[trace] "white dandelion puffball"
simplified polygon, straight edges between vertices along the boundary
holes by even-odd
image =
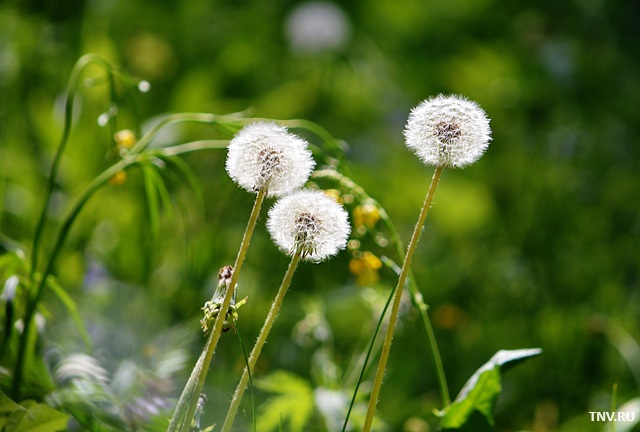
[[[311,152],[308,150],[306,141],[288,132],[286,128],[269,122],[257,122],[246,126],[235,135],[228,147],[228,155],[226,163],[226,169],[233,181],[243,188],[251,192],[257,192],[263,188],[268,196],[281,196],[300,188],[306,183],[315,165]]]
[[[411,110],[404,133],[406,144],[427,165],[460,168],[475,162],[480,158],[487,148],[491,139],[490,121],[481,107],[474,102],[456,95],[448,96],[440,95],[424,101],[416,107]]]
[[[345,248],[350,231],[347,211],[332,198],[320,191],[301,190],[280,199],[269,211],[267,227],[276,245],[287,254],[292,255],[300,250],[302,259],[315,262],[319,262],[338,253],[338,251]]]

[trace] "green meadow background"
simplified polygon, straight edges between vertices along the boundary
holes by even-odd
[[[274,0],[92,1],[3,0],[0,9],[0,253],[21,248],[28,256],[45,189],[46,177],[62,132],[64,95],[72,67],[81,54],[97,53],[152,85],[148,93],[119,92],[117,118],[104,128],[96,120],[112,106],[106,85],[80,86],[72,130],[50,209],[44,247],[51,248],[53,230],[84,185],[118,158],[112,137],[115,130],[145,128],[161,115],[176,112],[246,113],[256,117],[311,120],[342,140],[352,179],[383,206],[407,243],[433,172],[405,148],[402,133],[409,110],[430,95],[457,93],[479,102],[491,119],[493,139],[487,153],[472,167],[444,172],[412,266],[417,284],[428,303],[452,396],[456,395],[470,375],[500,349],[542,348],[543,354],[506,373],[496,412],[496,431],[601,431],[605,424],[589,422],[589,411],[611,411],[613,391],[618,406],[640,394],[640,108],[640,32],[637,27],[640,5],[631,1],[371,0],[327,2],[311,21],[326,24],[330,38],[305,38],[296,27],[304,17],[303,2]],[[81,352],[94,357],[111,377],[126,363],[143,370],[161,350],[175,350],[174,371],[157,393],[176,399],[203,345],[198,323],[203,303],[212,296],[218,268],[233,263],[254,198],[231,182],[224,168],[226,151],[212,150],[183,156],[203,189],[204,206],[187,184],[167,181],[174,211],[162,211],[158,233],[152,231],[142,175],[135,170],[101,190],[88,204],[72,229],[54,273],[75,302],[93,343],[88,349],[59,301],[47,295],[41,351],[46,360]],[[395,273],[383,265],[376,280],[363,281],[350,270],[347,250],[325,264],[301,264],[257,370],[256,379],[282,369],[314,388],[341,389],[368,341],[380,309],[395,282]],[[430,352],[415,311],[406,303],[396,335],[378,409],[389,430],[423,432],[437,426],[433,410],[442,407]],[[250,297],[240,311],[238,330],[249,350],[287,266],[288,258],[277,250],[265,230],[265,207],[239,280],[239,295]],[[203,422],[221,424],[244,363],[237,337],[231,331],[221,340],[205,388],[208,399]],[[200,139],[230,138],[205,125],[164,130],[154,145],[166,145]],[[399,261],[394,249],[364,238],[361,249]],[[248,391],[236,430],[248,430],[252,405]],[[263,387],[254,389],[257,411],[274,394]],[[318,420],[305,430],[323,430]],[[102,76],[96,67],[85,76]]]

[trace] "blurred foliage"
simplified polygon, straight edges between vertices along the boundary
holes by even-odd
[[[603,425],[589,422],[588,411],[609,411],[614,382],[620,404],[637,396],[640,388],[640,247],[640,156],[637,102],[640,98],[639,3],[601,0],[552,1],[458,0],[339,1],[315,17],[341,38],[310,39],[294,24],[304,12],[299,1],[187,1],[179,2],[6,0],[0,6],[0,251],[5,257],[28,256],[51,162],[62,132],[64,92],[72,66],[83,53],[96,52],[152,85],[149,93],[139,94],[119,87],[115,99],[102,83],[86,83],[79,90],[73,127],[50,209],[44,247],[50,249],[53,230],[81,189],[119,156],[113,133],[129,128],[139,136],[163,113],[191,111],[225,113],[249,110],[258,117],[308,119],[344,140],[353,179],[384,207],[404,238],[408,239],[431,174],[403,145],[402,129],[410,108],[429,95],[459,92],[478,102],[492,118],[493,142],[484,158],[469,169],[445,172],[413,264],[416,281],[429,305],[452,394],[456,394],[470,375],[497,350],[541,346],[543,354],[505,377],[496,415],[497,430],[600,430]],[[174,212],[151,219],[146,194],[154,189],[142,170],[132,170],[103,189],[89,202],[72,229],[54,274],[77,306],[92,343],[91,355],[112,375],[127,358],[150,361],[149,340],[182,324],[197,330],[200,308],[213,292],[217,270],[234,259],[253,200],[227,178],[222,151],[206,151],[183,156],[201,186],[204,206],[192,188],[161,174]],[[399,259],[378,232],[380,223],[353,248],[321,266],[302,265],[255,375],[281,370],[321,388],[309,365],[320,348],[330,349],[336,382],[348,382],[396,275],[373,260],[349,264],[367,253]],[[407,306],[397,331],[378,411],[391,430],[419,431],[436,424],[431,410],[441,408],[431,358],[415,312]],[[237,324],[246,342],[254,339],[288,262],[262,229],[256,230],[240,282],[241,296],[250,296]],[[205,389],[208,397],[204,425],[221,420],[245,361],[232,334],[221,342]],[[88,350],[62,303],[50,292],[41,318],[45,354],[56,348],[68,354]],[[205,125],[165,128],[153,145],[230,137]],[[10,270],[1,275],[3,320],[9,315]],[[174,397],[190,372],[184,369],[167,383]],[[98,127],[98,117],[117,106],[117,116],[104,127]],[[182,340],[194,361],[202,345]],[[349,274],[349,268],[376,270],[376,277]],[[269,399],[267,392],[256,388],[257,404]],[[102,77],[98,70],[88,70],[83,78]],[[3,341],[12,330],[4,326]]]

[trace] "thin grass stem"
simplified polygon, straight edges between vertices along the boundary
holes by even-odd
[[[395,290],[393,290],[388,298],[386,303],[379,318],[373,335],[366,354],[354,391],[343,425],[342,432],[345,432],[347,427],[351,412],[352,412],[360,385],[362,382],[367,369],[368,363],[374,348],[376,340],[388,308],[392,301]]]
[[[254,389],[252,375],[251,371],[249,369],[249,383],[248,383],[250,390],[251,399],[252,415],[252,419],[253,431],[256,432],[257,424],[256,425],[255,406]],[[246,368],[249,368],[249,358],[246,351],[245,346],[243,342],[241,337],[240,332],[236,324],[236,332],[241,347]]]
[[[420,321],[425,332],[429,346],[433,359],[441,395],[443,406],[448,406],[451,402],[446,378],[438,346],[428,314],[428,308],[421,293],[418,289],[411,270],[409,269],[407,278],[409,282],[407,286],[411,295],[411,302],[420,315]],[[369,196],[363,188],[344,175],[332,169],[325,169],[314,172],[312,178],[326,178],[338,182],[346,187],[362,201],[367,201],[371,202],[378,208],[380,215],[382,221],[388,230],[399,257],[405,256],[404,246],[396,229],[393,223],[383,207],[374,199]],[[367,367],[368,361],[371,356],[368,355],[363,365],[363,370]],[[381,318],[382,319],[387,310],[383,310]],[[375,340],[372,340],[370,347],[373,347]],[[357,392],[359,385],[356,385],[356,392]],[[355,400],[356,395],[355,393],[352,400]],[[395,289],[391,294],[395,293]]]
[[[45,195],[42,209],[37,223],[32,246],[31,267],[31,281],[33,284],[37,270],[39,257],[39,249],[46,220],[46,216],[52,194],[55,186],[55,182],[61,161],[70,133],[73,120],[73,112],[75,97],[79,83],[80,75],[85,67],[92,63],[98,63],[105,67],[109,75],[112,75],[111,64],[101,57],[94,54],[88,54],[81,57],[74,66],[70,75],[65,100],[64,119],[62,136],[59,143],[48,175]]]
[[[438,166],[435,171],[426,197],[407,250],[405,258],[394,294],[394,299],[385,338],[374,381],[364,425],[363,432],[369,432],[371,429],[378,399],[387,363],[389,356],[394,332],[397,321],[403,288],[408,275],[410,266],[422,229],[430,208],[443,168],[442,166]]]
[[[256,196],[254,204],[233,269],[232,277],[221,305],[221,315],[215,320],[214,325],[206,345],[182,393],[169,425],[168,432],[180,431],[184,432],[188,431],[197,406],[197,398],[193,395],[199,395],[202,391],[209,367],[223,328],[225,313],[229,308],[241,268],[243,264],[249,245],[265,196],[265,190],[260,190]],[[182,416],[185,406],[188,406],[186,414]]]
[[[244,370],[243,374],[234,394],[233,398],[222,428],[222,432],[229,432],[231,428],[236,415],[243,395],[255,366],[272,327],[275,321],[293,276],[301,257],[301,252],[299,250],[293,255],[290,263],[281,285],[271,307],[262,329],[254,346],[250,355],[248,365]]]
[[[14,372],[12,392],[17,401],[19,399],[19,390],[23,377],[26,355],[28,350],[29,340],[29,335],[34,315],[37,309],[39,303],[45,291],[48,276],[52,273],[56,260],[61,248],[64,243],[73,223],[84,206],[91,196],[114,175],[136,161],[135,157],[122,160],[105,171],[91,182],[78,198],[66,217],[59,230],[52,250],[49,256],[45,269],[37,282],[37,288],[34,294],[30,297],[26,308],[24,320],[24,327],[19,342],[16,368]],[[35,274],[32,280],[35,286]]]
[[[12,393],[15,400],[19,400],[20,387],[22,382],[28,349],[30,333],[33,319],[39,303],[46,289],[48,276],[52,273],[57,257],[75,220],[85,205],[94,194],[98,190],[104,185],[117,173],[147,160],[149,155],[144,153],[127,156],[98,175],[80,194],[59,228],[55,241],[44,271],[40,274],[37,281],[33,269],[38,260],[32,262],[32,271],[31,280],[32,286],[37,286],[36,290],[30,297],[26,307],[24,319],[24,327],[18,345],[17,361],[12,382]],[[167,156],[175,156],[185,153],[200,150],[225,148],[219,143],[201,142],[193,145],[186,144],[166,148],[161,151]],[[33,250],[34,255],[37,255],[37,251]]]

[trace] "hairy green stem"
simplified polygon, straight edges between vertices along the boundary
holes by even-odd
[[[243,395],[269,333],[275,321],[283,301],[285,295],[290,285],[294,273],[300,260],[301,254],[299,251],[293,255],[290,263],[281,285],[271,307],[262,329],[259,334],[256,342],[249,357],[248,367],[245,367],[243,374],[234,394],[233,398],[222,428],[222,432],[229,432],[231,428],[236,415]]]
[[[385,338],[374,381],[364,425],[363,432],[369,432],[371,428],[386,366],[389,356],[394,332],[397,321],[403,289],[422,229],[430,208],[437,185],[443,169],[440,165],[435,171],[430,186],[408,247],[406,254],[395,290],[393,303]]]
[[[211,361],[223,329],[225,313],[229,308],[241,268],[256,224],[265,195],[265,190],[260,190],[257,195],[254,204],[233,269],[232,277],[221,305],[221,313],[216,320],[206,345],[181,395],[169,425],[168,432],[180,431],[185,432],[189,430],[197,405],[197,399],[204,385]],[[184,407],[188,407],[185,415],[183,417]]]

